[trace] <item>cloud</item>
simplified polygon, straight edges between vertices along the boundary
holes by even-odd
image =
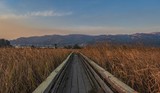
[[[57,12],[50,10],[52,11],[43,11],[33,12],[27,13],[27,16],[45,16],[43,17],[52,16],[67,16],[72,14],[72,12]]]
[[[24,13],[19,12],[9,7],[2,1],[0,1],[0,19],[16,19],[23,18],[38,17],[52,17],[56,16],[57,17],[64,16],[68,16],[73,14],[71,11],[67,12],[60,12],[52,10],[38,11],[31,11]]]
[[[48,11],[43,11],[29,12],[25,14],[17,14],[11,13],[0,15],[0,19],[14,19],[23,18],[36,17],[52,17],[57,16],[58,17],[63,16],[67,16],[72,15],[72,12],[58,12],[51,10],[46,10]]]
[[[0,15],[0,19],[15,19],[22,18],[26,18],[28,16],[23,15],[19,15],[11,14],[8,14],[4,15]]]

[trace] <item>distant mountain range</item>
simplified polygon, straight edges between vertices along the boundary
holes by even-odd
[[[76,34],[66,35],[49,35],[41,36],[27,37],[23,37],[13,40],[10,41],[12,45],[26,46],[30,45],[39,46],[54,46],[54,44],[57,44],[59,46],[64,46],[77,44],[82,45],[93,44],[99,42],[107,42],[115,44],[136,44],[138,43],[150,46],[160,46],[160,32],[157,32],[153,33],[140,33],[129,35],[125,34],[121,35],[99,35],[95,36],[87,35]]]

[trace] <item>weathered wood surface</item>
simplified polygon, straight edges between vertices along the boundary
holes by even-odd
[[[61,63],[63,64],[61,64],[48,76],[46,80],[41,83],[36,89],[36,90],[33,91],[33,93],[43,93],[45,90],[50,84],[53,79],[54,77],[55,79],[55,76],[59,73],[62,68],[66,63],[69,59],[72,54],[72,53]]]
[[[97,86],[100,86],[98,85],[93,84],[93,80],[91,80],[91,75],[89,75],[84,67],[84,66],[81,59],[77,56],[79,55],[74,54],[76,55],[73,55],[73,58],[71,62],[70,62],[68,67],[65,72],[66,75],[63,76],[63,81],[61,78],[60,80],[62,81],[59,81],[59,85],[54,86],[48,90],[51,90],[48,92],[53,93],[92,93],[92,91],[96,91],[94,92],[96,93],[97,89]],[[58,88],[56,91],[55,87],[59,87]],[[58,78],[57,82],[59,80]],[[102,93],[104,93],[103,91]]]
[[[68,58],[45,80],[33,93],[115,93],[113,92],[120,93],[136,93],[136,91],[135,91],[131,88],[116,78],[111,74],[96,64],[88,58],[82,54],[77,54],[73,53],[72,55],[68,56]],[[48,80],[49,79],[51,80]]]
[[[85,55],[81,54],[85,59],[92,67],[93,68],[97,71],[97,72],[102,78],[102,79],[108,83],[109,83],[109,84],[113,89],[112,90],[117,92],[120,93],[137,93],[137,91],[136,91],[121,81],[115,77],[110,73],[101,67],[99,66],[94,62],[87,57]]]

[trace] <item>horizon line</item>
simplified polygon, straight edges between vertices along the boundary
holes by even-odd
[[[142,34],[155,34],[160,33],[160,32],[138,32],[140,33],[136,33],[126,34],[128,33],[124,34],[126,33],[114,34],[78,34],[80,33],[76,34],[52,34],[44,35],[40,35],[26,36],[19,37],[12,39],[0,38],[0,39],[11,40],[15,40],[21,38],[25,38],[38,37],[51,36],[57,36],[55,35],[59,36],[63,36],[76,35],[80,35],[93,36],[99,36],[106,35],[104,36],[113,35],[129,35]]]

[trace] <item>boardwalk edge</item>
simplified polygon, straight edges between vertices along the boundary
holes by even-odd
[[[60,73],[60,71],[65,65],[69,59],[70,57],[73,53],[70,53],[66,59],[52,72],[39,86],[31,93],[44,93],[44,92],[50,84],[54,78],[55,78],[58,73],[59,71]]]

